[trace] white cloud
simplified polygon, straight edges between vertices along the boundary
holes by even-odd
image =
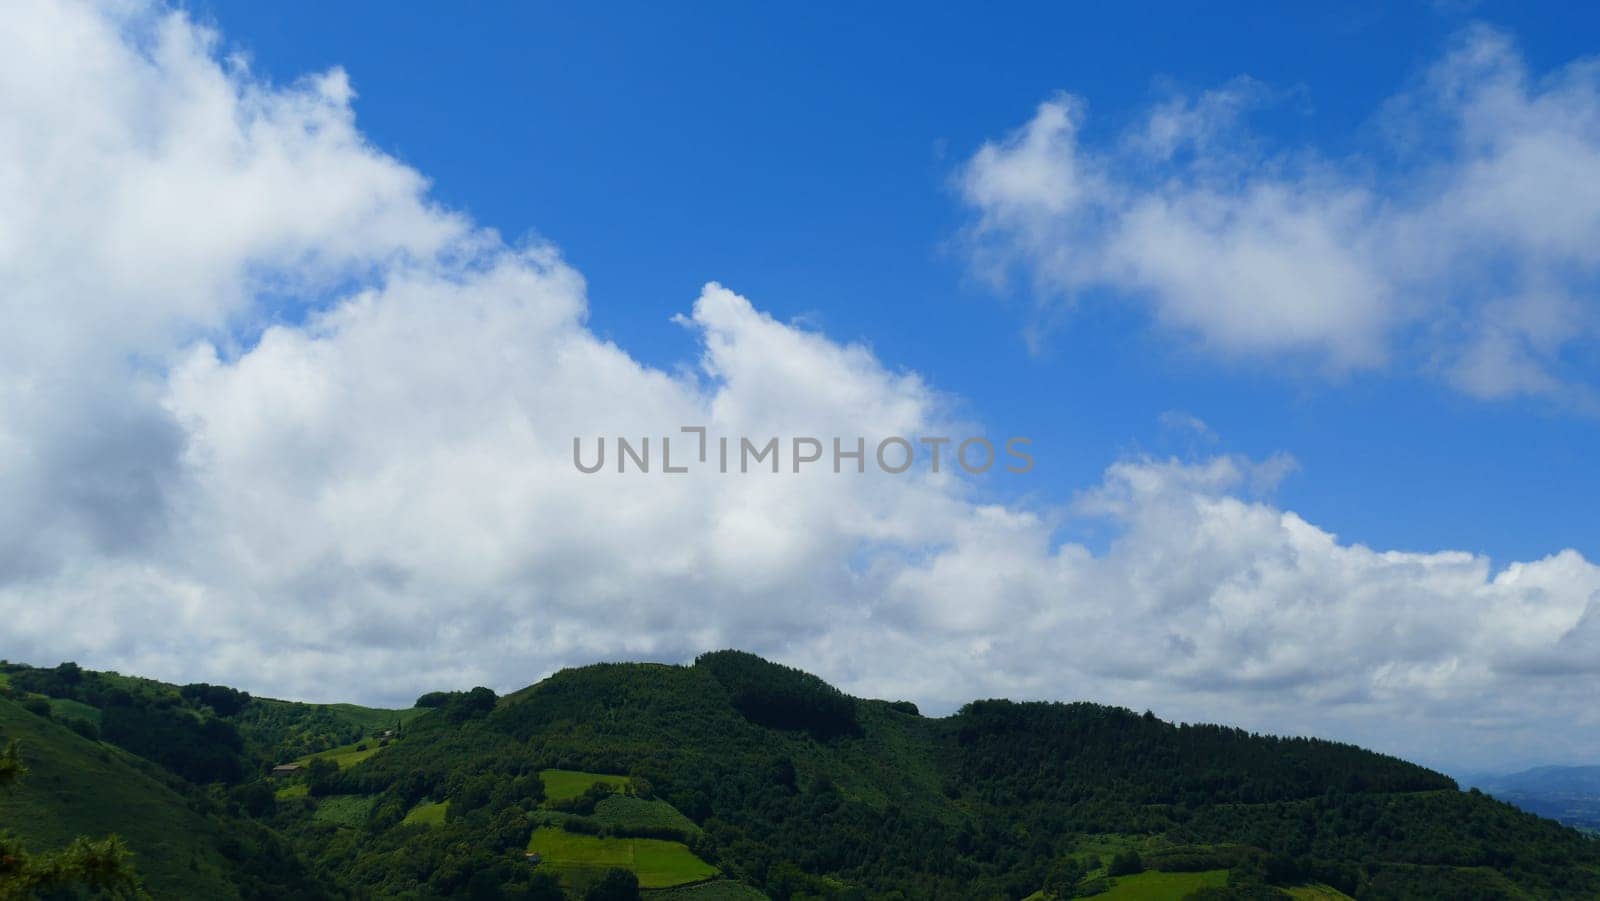
[[[1158,105],[1117,140],[1085,138],[1086,102],[1068,94],[1049,99],[1017,132],[982,147],[963,169],[961,192],[978,215],[968,235],[979,270],[997,277],[1020,267],[1050,304],[1105,294],[1145,306],[1155,321],[1226,358],[1306,359],[1331,374],[1382,367],[1398,358],[1484,399],[1535,395],[1593,412],[1597,407],[1593,353],[1600,326],[1593,301],[1600,277],[1600,63],[1585,59],[1536,78],[1503,35],[1481,28],[1467,31],[1412,87],[1393,97],[1375,119],[1384,138],[1356,157],[1334,157],[1303,148],[1275,151],[1241,125],[1244,112],[1267,101],[1264,88],[1246,79],[1191,99],[1181,97]]]
[[[1167,715],[1336,734],[1442,760],[1560,757],[1590,746],[1600,732],[1572,698],[1593,690],[1599,569],[1571,551],[1501,569],[1469,553],[1391,553],[1348,544],[1262,499],[1293,461],[1127,459],[1062,512],[991,505],[958,473],[758,475],[577,473],[570,458],[573,436],[675,436],[684,424],[728,435],[961,435],[936,390],[858,347],[770,318],[734,292],[709,284],[682,321],[700,351],[697,371],[654,370],[587,330],[585,283],[550,247],[515,248],[428,202],[424,178],[371,148],[355,130],[342,75],[277,88],[215,60],[215,41],[180,16],[58,4],[11,9],[0,47],[0,90],[0,228],[27,246],[4,257],[0,370],[0,487],[13,502],[0,515],[0,655],[45,663],[56,659],[301,697],[404,701],[426,689],[481,683],[512,689],[556,667],[607,658],[685,659],[700,650],[734,644],[809,667],[861,693],[907,696],[939,707],[983,695],[1084,697],[1154,708]],[[1105,517],[1120,536],[1103,554],[1050,538],[1059,516]],[[1046,178],[1064,203],[1100,187],[1060,173]],[[32,34],[58,34],[55,53],[24,46]],[[76,172],[80,187],[64,203],[52,200]]]

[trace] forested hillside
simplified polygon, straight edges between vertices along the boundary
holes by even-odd
[[[850,698],[814,676],[738,652],[705,654],[693,665],[603,664],[565,671],[503,698],[486,689],[432,692],[410,711],[290,704],[205,685],[179,687],[62,667],[45,670],[9,666],[0,739],[20,738],[43,778],[0,802],[6,826],[43,846],[116,831],[128,838],[151,892],[159,897],[370,897],[776,899],[1145,897],[1600,898],[1600,843],[1405,762],[1334,742],[1261,736],[1219,726],[1168,724],[1151,715],[1092,704],[973,702],[947,718],[922,717],[913,704]]]

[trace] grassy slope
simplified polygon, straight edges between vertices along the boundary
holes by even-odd
[[[402,709],[374,708],[345,703],[320,705],[342,721],[352,723],[370,732],[391,728],[398,722],[404,725],[419,716],[429,712],[429,708],[412,708]],[[298,703],[296,702],[277,702],[281,703]]]
[[[959,718],[920,718],[871,700],[857,704],[861,734],[825,741],[757,726],[736,712],[720,684],[698,668],[654,665],[605,665],[569,671],[503,699],[487,722],[496,731],[448,731],[469,749],[498,748],[487,739],[502,741],[512,750],[534,746],[540,758],[529,765],[571,767],[542,771],[551,798],[575,796],[599,779],[625,785],[627,778],[576,769],[636,772],[662,789],[670,761],[687,762],[718,779],[765,775],[764,760],[780,756],[790,762],[802,793],[826,779],[850,800],[881,810],[891,807],[950,823],[969,818],[1007,824],[1006,801],[988,801],[969,790],[947,795],[940,784],[953,776]],[[37,747],[47,752],[35,769],[46,777],[0,798],[0,825],[10,824],[38,847],[56,846],[80,832],[96,836],[115,829],[131,841],[152,884],[182,885],[185,897],[228,897],[214,822],[190,811],[152,766],[0,702],[0,735],[29,730]],[[1548,839],[1545,850],[1566,848],[1530,818],[1511,817],[1490,802],[1450,790],[1390,795],[1373,802],[1374,818],[1407,827],[1409,838],[1394,829],[1376,853],[1357,842],[1373,835],[1375,822],[1318,823],[1318,835],[1338,836],[1340,859],[1389,860],[1391,882],[1410,876],[1407,861],[1431,859],[1420,853],[1436,836],[1459,845],[1462,834],[1482,832],[1491,846]],[[680,844],[632,839],[606,839],[541,829],[556,868],[604,866],[606,858],[625,853],[648,886],[716,873]],[[1265,848],[1311,818],[1319,801],[1309,798],[1272,804],[1208,804],[1197,808],[1182,826],[1195,842],[1245,842]],[[346,705],[302,705],[256,700],[292,712],[331,711],[341,720],[375,729],[426,711],[385,711]],[[426,747],[422,725],[377,760],[340,761],[358,774],[373,766],[413,765],[407,746]],[[358,802],[330,798],[311,822],[326,824],[356,819]],[[1498,873],[1461,867],[1423,871],[1417,879],[1466,876],[1512,885]],[[1156,841],[1153,837],[1101,835],[1078,847],[1085,852]],[[631,799],[616,799],[601,811],[630,819],[647,814]],[[461,766],[449,742],[440,742],[432,759],[446,773]],[[1042,770],[1052,755],[1032,754],[1021,771]],[[1530,861],[1531,850],[1506,852]],[[1241,747],[1256,747],[1257,740],[1238,738]],[[422,815],[442,817],[442,805]]]
[[[726,880],[715,880],[708,882],[665,889],[647,891],[644,895],[645,901],[767,901],[768,897],[758,890],[737,882]]]
[[[1163,901],[1180,898],[1203,887],[1226,885],[1228,877],[1227,871],[1222,870],[1196,872],[1147,872],[1116,878],[1110,890],[1096,897],[1110,901]]]
[[[542,827],[535,830],[528,843],[528,850],[543,855],[545,863],[558,870],[624,868],[635,872],[643,888],[663,888],[707,879],[717,874],[716,868],[702,861],[680,843],[653,839],[607,838],[570,833],[558,828]]]
[[[539,772],[540,779],[544,784],[546,803],[550,803],[577,798],[596,783],[605,783],[619,790],[625,789],[630,781],[627,776],[558,769],[546,769]]]
[[[949,823],[960,821],[964,814],[941,793],[938,748],[942,735],[936,721],[891,710],[886,702],[870,701],[858,705],[863,735],[843,741],[820,743],[796,733],[776,732],[751,724],[730,707],[725,690],[707,673],[699,668],[648,664],[602,664],[568,670],[501,698],[493,718],[518,737],[537,733],[550,751],[587,749],[600,739],[618,760],[647,760],[675,747],[674,753],[717,758],[732,749],[763,752],[779,749],[793,761],[802,782],[822,775],[835,783],[843,796],[883,810],[892,804]],[[561,797],[546,778],[547,797]],[[707,735],[716,736],[713,745],[703,742]]]
[[[1351,897],[1332,887],[1319,884],[1312,884],[1287,888],[1283,890],[1299,901],[1347,901]]]
[[[444,824],[448,809],[449,801],[437,802],[425,800],[416,804],[406,815],[403,820],[404,825],[414,825],[435,826]]]
[[[348,828],[355,828],[364,824],[373,804],[373,797],[357,795],[332,795],[316,799],[313,820],[319,823]]]
[[[381,749],[377,739],[365,739],[302,757],[292,762],[305,765],[315,758],[326,758],[332,761],[342,769],[347,768],[374,755]]]
[[[602,800],[597,804],[592,818],[606,826],[621,829],[675,829],[687,835],[700,832],[700,827],[667,802],[657,799],[646,799],[623,795],[613,795]]]
[[[857,707],[862,734],[821,743],[799,734],[754,726],[731,708],[718,683],[696,667],[674,667],[655,664],[604,664],[565,671],[502,699],[490,721],[517,738],[536,740],[549,752],[577,763],[625,771],[638,767],[661,787],[653,771],[668,756],[714,768],[721,762],[760,752],[792,759],[801,787],[820,777],[833,782],[845,797],[880,809],[889,806],[950,822],[971,818],[1004,818],[1005,811],[968,795],[951,797],[941,790],[940,780],[951,775],[951,759],[963,718],[924,718],[894,710],[880,701],[861,701]],[[1482,821],[1500,837],[1526,843],[1549,841],[1561,846],[1551,824],[1539,824],[1491,802],[1452,790],[1371,794],[1378,806],[1410,827],[1426,823],[1429,840],[1470,845],[1475,827],[1464,825],[1469,816]],[[1186,838],[1192,842],[1244,842],[1271,849],[1273,836],[1285,834],[1277,810],[1300,812],[1316,804],[1312,801],[1234,806],[1253,811],[1251,823],[1235,825],[1224,816],[1230,805],[1206,806],[1195,824],[1218,834]],[[1428,856],[1412,842],[1393,837],[1374,839],[1382,848],[1333,837],[1338,828],[1354,828],[1354,837],[1372,837],[1366,825],[1324,824],[1325,847],[1341,859],[1404,861]],[[1211,743],[1282,758],[1308,754],[1308,749],[1264,738],[1229,733]],[[1336,759],[1380,774],[1408,766],[1349,746],[1318,751],[1321,760]],[[1098,709],[1074,716],[1091,719],[1102,715]],[[1158,722],[1146,731],[1173,730]],[[1511,853],[1531,861],[1521,849]]]
[[[108,745],[92,743],[65,728],[27,712],[13,702],[0,699],[0,741],[19,739],[30,774],[8,790],[0,789],[0,825],[16,833],[34,850],[59,848],[80,834],[98,838],[113,832],[123,837],[135,853],[134,862],[149,889],[157,898],[237,898],[227,880],[224,862],[212,841],[215,826],[190,810],[186,800],[166,784],[167,776],[151,764]]]
[[[259,753],[278,763],[290,759],[306,760],[311,755],[295,752],[279,755],[280,745],[297,743],[305,750],[307,740],[319,741],[308,748],[338,745],[344,750],[353,750],[356,744],[367,740],[372,748],[377,746],[372,736],[400,724],[402,729],[416,718],[429,712],[428,708],[391,709],[366,707],[347,703],[316,704],[267,698],[252,698],[243,712],[230,718]]]

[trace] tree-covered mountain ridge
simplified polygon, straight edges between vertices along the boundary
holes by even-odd
[[[0,743],[13,736],[66,759],[124,760],[141,768],[139,781],[74,763],[53,768],[55,783],[0,792],[0,826],[41,847],[61,844],[68,822],[78,832],[124,834],[150,893],[156,897],[571,898],[981,899],[1114,898],[1600,898],[1600,842],[1457,785],[1441,773],[1344,743],[1256,734],[1224,726],[1168,723],[1148,713],[1089,703],[974,701],[948,717],[923,717],[911,703],[852,698],[815,676],[738,651],[718,651],[685,665],[607,663],[568,669],[502,698],[487,689],[430,692],[406,711],[274,701],[213,685],[178,686],[76,668],[0,665]],[[127,808],[95,811],[94,793],[71,784],[113,778],[126,788],[152,779],[199,816],[169,818],[173,832],[209,831],[151,842]],[[186,847],[204,886],[168,858]]]

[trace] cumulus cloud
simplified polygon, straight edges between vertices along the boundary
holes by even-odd
[[[404,703],[426,689],[482,683],[512,689],[560,666],[617,658],[681,660],[731,644],[806,666],[861,694],[911,697],[937,709],[986,695],[1095,699],[1156,709],[1165,715],[1336,735],[1438,760],[1565,756],[1600,736],[1574,698],[1592,690],[1600,569],[1572,551],[1498,568],[1474,554],[1383,551],[1346,543],[1265,499],[1292,459],[1125,459],[1060,510],[997,505],[957,469],[837,475],[824,465],[797,474],[579,473],[571,462],[572,437],[667,437],[692,424],[722,435],[963,435],[936,387],[858,347],[771,317],[728,288],[709,284],[681,318],[699,365],[670,372],[644,365],[587,329],[585,282],[550,246],[514,246],[429,202],[424,178],[369,146],[354,125],[348,81],[338,72],[274,86],[218,55],[217,37],[164,9],[59,4],[14,6],[0,35],[0,306],[0,489],[0,654],[45,664],[61,658],[169,678],[236,683],[257,693]],[[1053,186],[1037,217],[1054,223],[1107,183],[1060,162],[1059,127],[1039,129],[1035,179]],[[1118,537],[1102,552],[1051,537],[1062,516],[1105,519]],[[997,170],[993,197],[1028,194]]]
[[[1399,364],[1440,377],[1468,394],[1488,399],[1534,396],[1597,413],[1594,350],[1600,327],[1593,299],[1600,284],[1600,140],[1600,63],[1584,58],[1549,74],[1533,74],[1505,35],[1480,27],[1463,32],[1441,58],[1375,113],[1372,131],[1382,136],[1354,155],[1337,156],[1309,147],[1277,147],[1246,129],[1246,113],[1273,101],[1269,90],[1248,79],[1157,105],[1123,134],[1102,139],[1086,133],[1087,102],[1068,93],[1049,98],[1016,132],[981,147],[963,169],[959,187],[976,216],[967,236],[979,270],[1000,279],[1020,269],[1050,306],[1101,296],[1142,305],[1156,322],[1226,359],[1303,360],[1332,375]]]

